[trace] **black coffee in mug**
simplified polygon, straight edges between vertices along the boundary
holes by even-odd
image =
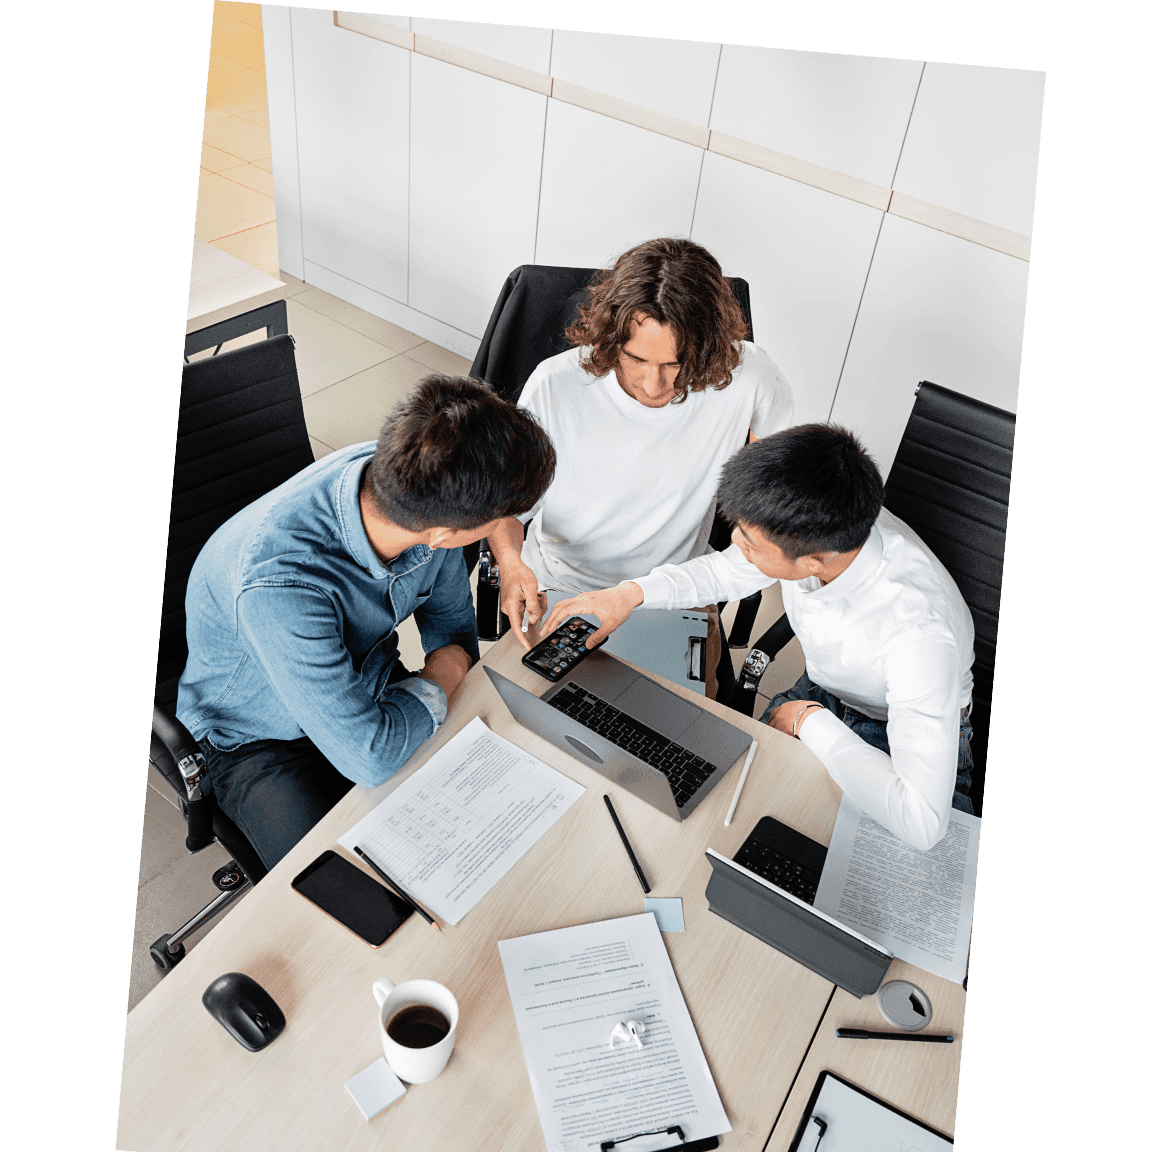
[[[436,1044],[448,1034],[450,1027],[448,1019],[437,1009],[431,1006],[417,1004],[403,1008],[393,1016],[387,1025],[387,1033],[397,1043],[408,1048],[425,1048]]]

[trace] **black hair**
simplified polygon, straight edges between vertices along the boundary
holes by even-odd
[[[719,510],[732,522],[754,526],[791,561],[807,555],[852,551],[864,545],[881,509],[884,488],[878,468],[855,437],[844,428],[829,424],[797,425],[745,446],[729,460],[723,471],[718,493]]]
[[[481,380],[433,374],[422,379],[394,409],[383,425],[374,455],[365,473],[365,488],[376,511],[403,529],[417,533],[435,527],[469,530],[499,518],[529,511],[553,481],[557,454],[547,433],[531,414],[500,396]]]

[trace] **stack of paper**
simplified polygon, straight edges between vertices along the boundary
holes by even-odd
[[[338,841],[350,851],[358,844],[384,871],[421,904],[450,925],[456,925],[573,804],[586,789],[486,727],[478,717],[473,720]]]
[[[600,1143],[679,1124],[688,1142],[731,1131],[653,914],[645,914],[551,931],[498,943],[547,1149],[598,1152]],[[637,1040],[623,1040],[629,1020],[635,1022]],[[618,1024],[627,1026],[612,1039]]]

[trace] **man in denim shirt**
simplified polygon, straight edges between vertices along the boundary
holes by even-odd
[[[549,438],[532,417],[474,380],[430,375],[390,414],[377,444],[358,444],[329,455],[241,511],[214,533],[194,563],[186,597],[189,658],[179,686],[178,715],[202,745],[216,798],[270,868],[356,783],[370,788],[389,778],[444,720],[471,665],[479,658],[473,604],[461,546],[485,536],[492,522],[530,508],[543,494],[554,474],[555,454]],[[398,660],[396,626],[412,614],[426,655],[423,669],[413,676]]]

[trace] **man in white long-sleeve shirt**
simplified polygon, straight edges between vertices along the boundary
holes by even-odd
[[[571,613],[593,613],[604,623],[590,641],[598,644],[638,605],[669,609],[722,599],[734,600],[780,579],[784,609],[805,653],[806,671],[794,688],[775,697],[764,717],[773,727],[801,740],[816,754],[847,797],[911,846],[927,851],[945,835],[951,807],[970,812],[971,728],[968,718],[972,690],[973,628],[970,613],[951,577],[912,530],[881,507],[883,485],[876,466],[849,432],[833,426],[812,424],[789,429],[742,448],[724,467],[718,506],[736,526],[730,549],[654,569],[649,575],[557,604],[544,625],[545,633]]]

